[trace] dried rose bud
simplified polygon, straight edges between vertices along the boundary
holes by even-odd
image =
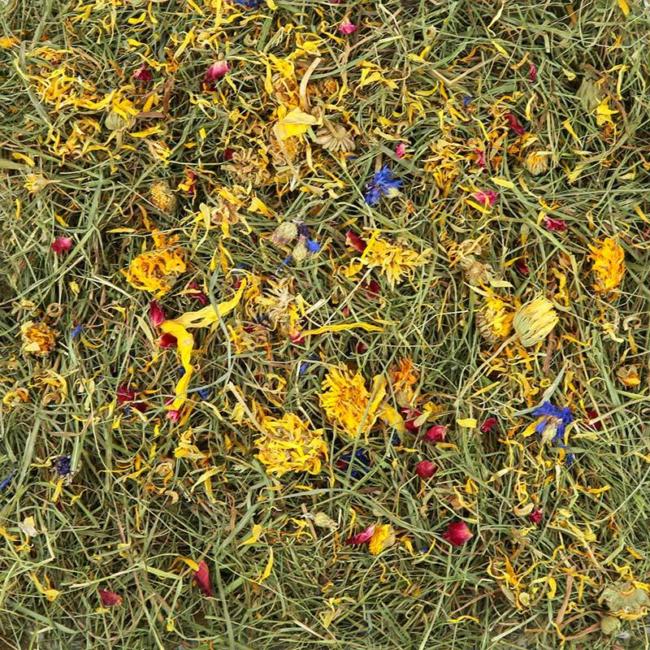
[[[529,74],[528,76],[530,81],[533,83],[537,81],[538,70],[537,67],[534,63],[530,63],[529,66]]]
[[[203,81],[205,85],[209,90],[213,90],[217,81],[224,77],[228,73],[230,68],[227,62],[222,60],[223,61],[218,61],[209,66],[205,72]]]
[[[72,247],[73,243],[73,239],[69,237],[59,236],[58,235],[50,245],[51,250],[56,254],[59,255],[69,251]]]
[[[445,441],[447,433],[447,427],[443,425],[432,425],[426,432],[424,437],[427,442],[437,443]]]
[[[416,423],[417,419],[421,416],[421,412],[417,410],[405,408],[401,410],[404,416],[404,424],[406,429],[411,432],[416,432],[419,430],[419,426]]]
[[[119,606],[122,602],[122,597],[116,593],[112,591],[104,589],[98,589],[101,605],[105,607]]]
[[[539,508],[534,508],[528,516],[528,518],[533,524],[538,525],[542,522],[543,518],[543,511]]]
[[[395,148],[395,154],[397,158],[402,159],[406,155],[406,151],[407,147],[405,143],[401,142],[400,141]]]
[[[194,575],[194,579],[197,584],[204,595],[209,597],[213,595],[213,591],[210,578],[208,564],[203,560],[198,563],[198,568]]]
[[[416,464],[415,471],[417,475],[421,478],[426,480],[430,478],[436,474],[438,468],[432,461],[426,460],[422,460]]]
[[[461,546],[471,539],[473,535],[466,523],[462,521],[456,521],[449,524],[443,536],[445,540],[454,546]]]

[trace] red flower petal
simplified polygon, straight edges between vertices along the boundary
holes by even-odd
[[[360,253],[363,253],[366,247],[366,243],[362,238],[349,229],[346,233],[346,244],[354,249]]]
[[[443,425],[432,425],[426,432],[424,437],[427,442],[431,442],[435,443],[442,442],[446,439],[447,431],[447,427]]]
[[[474,149],[474,153],[477,157],[476,162],[479,167],[483,168],[483,169],[487,167],[486,159],[485,156],[485,152],[477,148],[478,149]]]
[[[193,281],[187,284],[189,292],[196,301],[202,306],[206,306],[209,302],[208,298],[205,293],[201,290],[200,286],[197,282]]]
[[[101,605],[105,607],[119,606],[122,602],[122,597],[116,593],[112,591],[100,588],[98,591],[100,599]]]
[[[132,76],[134,80],[146,83],[150,82],[153,78],[153,74],[146,64],[144,64],[134,72]]]
[[[552,218],[547,216],[545,216],[543,220],[543,224],[546,229],[553,232],[563,232],[567,230],[568,226],[564,220]]]
[[[345,35],[349,35],[357,31],[358,27],[354,24],[348,21],[344,21],[339,25],[338,30],[341,33]]]
[[[543,513],[541,509],[537,508],[535,508],[529,515],[528,517],[530,521],[536,525],[538,525],[542,522],[543,518]]]
[[[69,251],[72,247],[73,243],[73,239],[69,237],[59,236],[54,239],[54,241],[50,244],[51,249],[55,254],[60,255],[64,253]]]
[[[156,300],[152,300],[149,307],[149,318],[151,323],[154,327],[158,327],[166,320],[166,316],[164,310]]]
[[[171,333],[165,333],[159,337],[158,342],[159,346],[163,348],[175,348],[177,345],[177,339]]]
[[[213,595],[213,591],[210,579],[208,564],[203,560],[198,563],[198,569],[194,575],[194,579],[197,584],[204,595],[209,597]]]
[[[207,88],[211,90],[214,89],[215,83],[217,81],[224,77],[229,71],[229,64],[225,61],[218,61],[208,67],[204,75],[204,82]]]
[[[122,404],[130,402],[135,401],[136,397],[136,391],[127,384],[122,384],[117,388],[116,395],[117,403]]]
[[[406,151],[407,147],[405,143],[401,142],[400,141],[395,148],[395,153],[396,157],[400,159],[405,157],[404,156],[406,155]]]
[[[368,349],[368,345],[362,341],[358,341],[355,346],[355,352],[358,354],[364,354]]]
[[[486,207],[493,207],[497,201],[498,197],[498,193],[493,190],[479,190],[472,195],[475,200],[481,204]]]
[[[454,546],[461,546],[471,539],[473,535],[466,523],[462,521],[456,521],[449,524],[443,536],[444,539]]]
[[[363,531],[353,536],[346,540],[346,544],[351,545],[360,545],[369,542],[373,535],[375,530],[375,526],[373,525],[367,528]]]
[[[525,129],[520,122],[516,116],[512,113],[506,113],[505,116],[509,127],[516,135],[521,136],[525,134]]]
[[[514,267],[517,272],[524,277],[526,277],[529,275],[530,271],[526,261],[522,259],[519,259],[515,262]]]
[[[498,421],[496,417],[490,415],[483,423],[480,428],[480,432],[486,434],[491,432],[498,426]]]
[[[537,67],[534,63],[530,63],[529,66],[529,79],[532,83],[536,82],[537,78],[538,71]]]
[[[426,479],[430,478],[435,475],[438,469],[436,465],[432,461],[424,460],[417,463],[415,469],[416,474],[422,479]]]

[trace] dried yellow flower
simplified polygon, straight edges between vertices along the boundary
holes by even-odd
[[[265,467],[268,473],[279,477],[290,471],[305,472],[315,475],[321,471],[321,461],[328,457],[328,448],[323,436],[323,429],[313,430],[296,415],[292,413],[285,413],[280,419],[269,416],[262,417],[260,423],[266,434],[256,439],[255,444],[260,451],[256,456]]]
[[[28,321],[21,326],[21,332],[23,343],[22,348],[24,352],[42,356],[48,355],[54,349],[56,341],[56,333],[50,326],[45,323],[35,323],[32,321]]]
[[[428,251],[418,253],[398,243],[393,244],[381,239],[379,231],[374,231],[366,242],[366,246],[360,258],[361,263],[368,268],[379,268],[387,278],[389,283],[392,288],[405,277],[412,277],[416,268],[425,264],[428,257]]]
[[[525,161],[526,169],[533,175],[541,175],[547,171],[549,166],[549,155],[547,152],[539,151],[533,151],[528,154]]]
[[[506,338],[511,333],[513,318],[513,314],[508,303],[503,300],[491,291],[484,296],[484,303],[477,316],[477,325],[482,336],[490,343],[495,343]]]
[[[153,183],[150,189],[150,194],[151,202],[162,212],[169,214],[173,212],[176,206],[176,196],[167,183],[163,181],[158,181]]]
[[[408,357],[400,360],[397,365],[392,367],[390,371],[390,379],[397,403],[403,407],[409,406],[413,401],[415,397],[415,393],[414,386],[418,383],[419,373],[412,360]]]
[[[347,131],[345,127],[339,124],[334,124],[328,120],[324,120],[323,125],[317,132],[315,141],[328,151],[334,153],[342,152],[347,153],[355,150],[355,144],[353,136]]]
[[[366,387],[364,379],[359,373],[353,374],[348,368],[332,368],[322,383],[320,401],[322,407],[331,423],[338,425],[346,436],[351,439],[357,438],[360,434],[368,432],[378,416],[377,412],[385,391],[379,393],[373,400]]]
[[[519,337],[521,343],[526,347],[531,347],[541,342],[547,337],[557,324],[559,320],[552,303],[546,297],[540,296],[519,308],[513,319],[513,324],[515,331]]]
[[[641,383],[638,366],[634,364],[629,365],[620,367],[617,371],[617,378],[623,385],[629,388],[637,388]]]
[[[177,238],[173,237],[169,238],[155,230],[152,234],[154,241],[155,249],[141,254],[131,261],[128,269],[122,271],[128,281],[134,288],[154,293],[158,298],[170,290],[177,276],[186,271],[186,265],[184,259],[184,251],[176,246]]]
[[[625,272],[624,250],[617,242],[614,238],[607,238],[590,247],[591,253],[590,257],[593,261],[593,271],[595,278],[594,289],[597,293],[604,294],[611,293],[618,289],[623,279]]]

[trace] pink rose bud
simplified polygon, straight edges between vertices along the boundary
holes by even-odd
[[[403,158],[406,154],[406,150],[407,148],[405,143],[401,142],[395,147],[395,154],[399,159]]]
[[[204,595],[209,597],[213,595],[213,590],[209,573],[209,568],[206,562],[202,560],[198,564],[198,568],[194,575],[194,579],[199,588]]]
[[[59,236],[51,243],[51,249],[55,254],[60,255],[64,253],[69,251],[72,247],[73,243],[73,239],[69,237]]]
[[[222,78],[228,73],[230,68],[227,62],[222,60],[223,61],[218,61],[209,66],[206,71],[204,77],[204,82],[208,89],[214,89],[216,81],[220,80]]]
[[[447,431],[447,427],[443,425],[432,425],[426,432],[424,437],[427,442],[437,443],[442,442],[446,439]]]
[[[535,508],[529,515],[528,517],[531,522],[536,525],[538,525],[542,522],[543,518],[543,513],[541,509],[537,508]]]
[[[453,546],[461,546],[471,539],[473,535],[466,523],[462,521],[456,521],[449,524],[443,536],[443,538]]]
[[[346,20],[339,25],[338,30],[341,33],[345,35],[349,35],[357,31],[358,27],[354,24]]]
[[[415,423],[417,419],[421,416],[421,412],[415,409],[404,408],[402,411],[404,418],[405,427],[408,431],[413,433],[418,431],[419,427]]]
[[[164,310],[156,300],[152,300],[149,307],[149,319],[151,323],[154,327],[158,327],[166,320],[166,316]]]
[[[480,432],[484,434],[490,433],[498,426],[498,421],[496,417],[490,416],[484,421],[480,428]]]
[[[428,460],[424,460],[417,463],[415,469],[416,474],[421,478],[426,480],[434,476],[438,469],[434,463]]]

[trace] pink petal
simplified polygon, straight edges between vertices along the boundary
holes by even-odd
[[[481,433],[487,434],[493,431],[498,425],[498,421],[496,417],[490,415],[483,423],[480,428]]]
[[[529,66],[529,79],[532,83],[536,82],[537,78],[538,71],[537,67],[534,63],[530,63]]]
[[[112,591],[100,588],[98,591],[100,599],[101,605],[105,607],[119,606],[122,602],[122,597],[116,593]]]
[[[194,579],[197,584],[204,595],[209,597],[213,595],[213,591],[210,579],[208,564],[203,560],[198,563],[198,569],[194,575]]]
[[[547,216],[543,220],[543,224],[546,229],[553,232],[563,232],[567,230],[568,226],[564,220],[552,218]]]
[[[528,517],[530,521],[536,525],[538,525],[542,522],[543,518],[543,513],[541,509],[537,508],[535,508],[529,515]]]
[[[339,25],[338,30],[341,33],[345,35],[349,35],[357,31],[358,27],[354,24],[348,21],[344,21]]]
[[[498,193],[492,190],[479,190],[472,195],[475,200],[481,204],[486,207],[493,207],[498,199]]]
[[[375,530],[375,525],[370,526],[360,533],[353,536],[346,540],[346,544],[351,545],[360,545],[369,542],[373,535]]]
[[[395,148],[395,152],[396,156],[400,159],[404,157],[406,154],[406,150],[407,148],[405,143],[400,142]]]
[[[509,127],[516,135],[521,136],[525,134],[525,129],[520,122],[516,116],[512,113],[506,113],[505,117],[508,123]]]
[[[69,237],[57,236],[51,244],[51,249],[55,254],[60,255],[68,251],[72,248],[73,243],[73,239]]]
[[[132,76],[134,80],[146,83],[150,82],[153,78],[153,74],[146,64],[144,64],[134,72]]]
[[[405,423],[405,427],[408,431],[413,432],[418,431],[419,427],[414,422],[421,416],[421,412],[417,410],[405,408],[402,412],[404,416]]]
[[[177,345],[177,339],[172,334],[168,333],[164,333],[159,337],[158,341],[158,345],[162,348],[175,348]]]
[[[214,63],[208,67],[204,75],[204,83],[211,89],[213,88],[216,81],[224,77],[229,71],[229,66],[227,62],[222,60]]]

